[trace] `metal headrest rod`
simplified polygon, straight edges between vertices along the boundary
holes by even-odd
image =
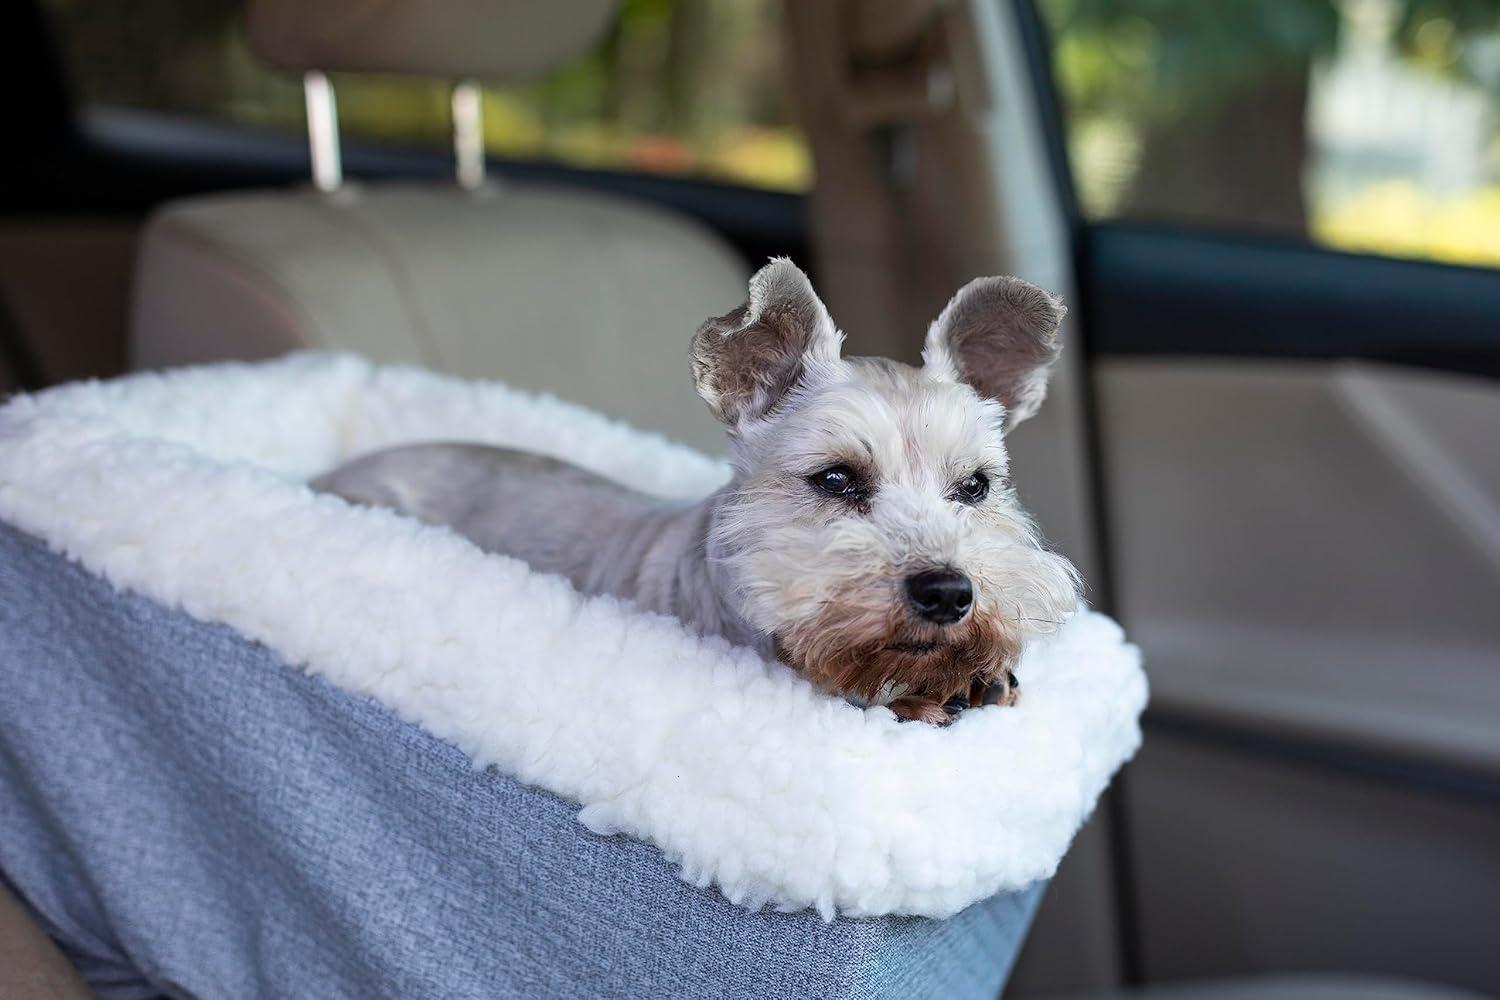
[[[303,78],[313,183],[318,190],[327,193],[335,192],[342,186],[343,176],[336,100],[332,84],[324,73],[317,71],[306,71]]]
[[[480,86],[472,80],[463,80],[454,85],[451,95],[451,114],[457,183],[465,190],[476,190],[484,186],[486,171],[482,111],[482,92]]]
[[[303,82],[313,183],[320,192],[331,193],[341,189],[343,177],[336,97],[330,79],[321,71],[306,71]],[[476,190],[483,187],[486,175],[481,88],[473,80],[463,80],[454,85],[451,96],[451,111],[457,183],[465,190]]]

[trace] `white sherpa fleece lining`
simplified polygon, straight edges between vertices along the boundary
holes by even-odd
[[[371,696],[487,765],[581,804],[579,821],[600,834],[623,833],[657,845],[687,880],[748,907],[817,908],[824,916],[949,915],[978,900],[1049,877],[1116,768],[1136,750],[1146,687],[1137,652],[1108,618],[1083,610],[1052,639],[1030,645],[1019,668],[1024,694],[1018,707],[969,710],[947,729],[897,722],[887,709],[862,710],[818,692],[788,668],[610,598],[581,596],[564,580],[481,550],[450,531],[310,492],[304,480],[356,454],[400,442],[433,439],[486,441],[550,453],[661,496],[705,496],[727,476],[722,463],[570,405],[510,389],[332,355],[299,355],[259,365],[230,364],[69,386],[13,400],[0,410],[0,516],[121,587],[206,621],[224,623],[348,691]]]

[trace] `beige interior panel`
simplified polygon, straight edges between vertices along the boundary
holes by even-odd
[[[1131,772],[1131,812],[1139,878],[1145,969],[1153,982],[1254,973],[1326,971],[1407,977],[1493,995],[1500,978],[1500,850],[1500,813],[1493,801],[1451,796],[1326,768],[1216,748],[1153,731]]]
[[[1452,375],[1364,365],[1309,363],[1110,361],[1099,366],[1098,379],[1119,611],[1147,655],[1155,705],[1500,777],[1500,561],[1486,534],[1500,503],[1496,432],[1500,427],[1500,386]]]

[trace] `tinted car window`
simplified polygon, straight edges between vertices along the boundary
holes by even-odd
[[[1500,265],[1500,0],[1222,0],[1038,0],[1053,39],[1053,64],[1062,96],[1073,170],[1085,211],[1092,219],[1126,219],[1297,237],[1339,249],[1474,264]]]
[[[800,191],[811,184],[810,156],[792,121],[780,70],[780,4],[771,0],[625,0],[616,20],[591,51],[542,82],[522,88],[484,88],[485,142],[490,153],[513,158],[553,160],[583,166],[702,176],[765,188]],[[240,124],[301,132],[305,124],[300,80],[259,64],[244,42],[240,3],[233,0],[134,0],[130,3],[47,0],[78,98],[97,113],[123,109],[225,120]],[[343,133],[368,139],[442,146],[449,144],[448,81],[364,74],[333,74]]]

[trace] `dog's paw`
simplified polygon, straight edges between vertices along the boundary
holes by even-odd
[[[979,707],[993,705],[1004,707],[1017,704],[1020,694],[1018,680],[1013,672],[1006,671],[1000,677],[992,679],[976,677],[970,687],[968,698],[968,707]]]
[[[917,721],[939,726],[948,724],[953,716],[945,705],[927,697],[912,695],[908,695],[893,700],[886,706],[902,721]]]

